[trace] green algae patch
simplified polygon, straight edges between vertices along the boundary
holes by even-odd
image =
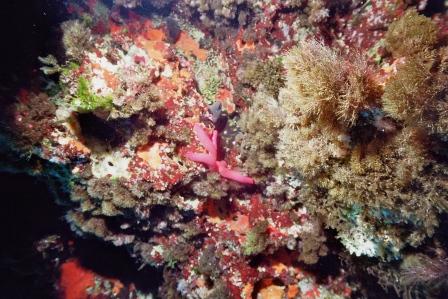
[[[86,78],[80,76],[78,83],[77,91],[76,92],[75,97],[72,102],[72,104],[75,108],[77,110],[81,112],[88,112],[100,109],[110,110],[113,106],[112,102],[113,98],[110,96],[99,96],[94,94],[91,90],[88,82]]]

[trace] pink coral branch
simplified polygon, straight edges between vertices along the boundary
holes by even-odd
[[[201,125],[197,123],[197,124],[194,125],[194,129],[193,129],[200,142],[206,149],[212,157],[216,160],[217,158],[217,147],[213,141],[210,138]],[[213,136],[217,135],[214,130],[213,135]],[[217,137],[213,137],[216,138],[217,140]]]
[[[191,152],[187,152],[185,155],[185,157],[193,161],[206,164],[209,168],[213,169],[216,168],[216,161],[210,154],[200,153]]]
[[[212,136],[212,142],[216,149],[218,149],[218,131],[216,130],[214,130]]]
[[[223,177],[240,183],[247,184],[255,184],[254,179],[244,175],[238,171],[229,169],[226,162],[217,160],[218,146],[218,132],[214,130],[211,138],[205,131],[201,125],[197,123],[194,126],[194,131],[201,145],[205,147],[208,153],[204,153],[188,152],[185,155],[186,158],[193,161],[205,164],[213,171],[217,171]]]
[[[244,175],[238,171],[232,170],[229,169],[226,162],[224,161],[217,161],[216,163],[218,167],[218,171],[221,176],[225,178],[230,179],[243,184],[253,184],[255,183],[254,179]]]

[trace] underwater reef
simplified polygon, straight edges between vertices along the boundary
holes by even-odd
[[[422,0],[343,0],[227,1],[203,0],[64,1],[66,17],[56,30],[57,48],[35,59],[41,64],[32,79],[11,96],[10,104],[2,110],[1,150],[4,156],[1,170],[26,173],[47,183],[70,231],[51,235],[36,242],[36,250],[54,271],[56,292],[63,298],[183,298],[196,299],[255,298],[259,299],[426,298],[445,298],[448,291],[448,214],[448,5]],[[89,254],[103,256],[101,248],[117,248],[138,282],[91,268],[81,262],[76,249],[92,242],[98,250]],[[105,254],[100,260],[112,264],[119,261]]]

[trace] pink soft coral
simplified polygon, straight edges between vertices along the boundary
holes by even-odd
[[[218,132],[214,130],[211,138],[205,131],[201,125],[197,123],[194,126],[194,131],[202,146],[204,146],[208,153],[187,152],[185,155],[187,158],[193,161],[205,164],[213,171],[217,171],[222,177],[241,183],[246,184],[254,184],[255,182],[253,178],[244,175],[238,171],[229,169],[226,162],[222,160],[218,162]]]

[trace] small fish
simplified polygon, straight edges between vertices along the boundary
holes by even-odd
[[[222,103],[218,101],[217,101],[212,104],[208,106],[208,108],[212,116],[211,119],[216,129],[216,130],[221,131],[226,127],[227,121],[227,116],[223,113],[222,108]]]

